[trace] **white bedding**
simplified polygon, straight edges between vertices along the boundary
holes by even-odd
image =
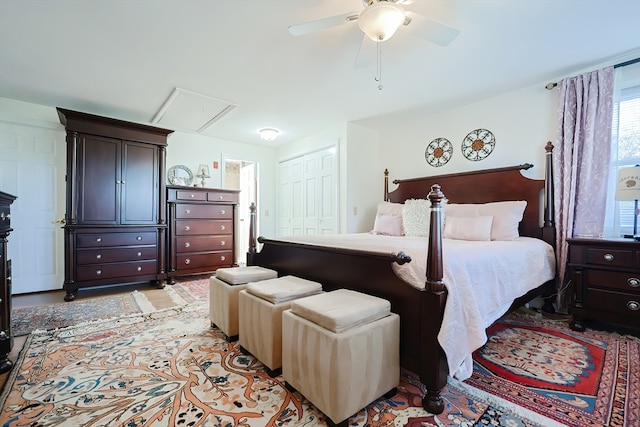
[[[511,241],[468,241],[443,239],[444,281],[448,294],[443,320],[438,339],[447,357],[450,375],[460,380],[468,379],[472,373],[472,352],[486,343],[486,329],[507,311],[513,300],[554,277],[555,273],[555,258],[553,248],[542,240],[524,237]],[[428,240],[424,237],[403,237],[376,235],[369,233],[282,237],[277,240],[386,253],[403,251],[412,257],[412,262],[402,265],[392,264],[398,276],[413,286],[424,289]]]

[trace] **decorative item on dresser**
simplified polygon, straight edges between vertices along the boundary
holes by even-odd
[[[11,369],[13,365],[8,356],[11,351],[13,343],[13,337],[11,331],[11,264],[7,252],[7,238],[12,230],[11,223],[10,206],[17,197],[0,191],[0,373],[5,373]]]
[[[584,331],[586,320],[598,320],[633,328],[640,330],[640,243],[632,240],[595,238],[569,238],[569,265],[575,296],[575,300],[568,312],[574,316],[571,326],[573,330]]]
[[[153,282],[162,287],[166,278],[164,247],[166,228],[165,205],[165,165],[167,136],[174,131],[58,108],[58,115],[67,132],[66,210],[65,221],[65,301],[73,301],[79,288],[116,284]]]
[[[169,221],[168,248],[168,274],[171,284],[175,281],[174,277],[213,272],[222,267],[230,267],[235,265],[235,233],[236,211],[239,190],[230,190],[195,187],[173,186],[167,186],[167,197]]]

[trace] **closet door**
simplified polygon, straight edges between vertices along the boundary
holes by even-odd
[[[317,158],[317,180],[318,184],[317,195],[318,210],[317,214],[318,220],[317,232],[320,234],[333,234],[338,232],[337,210],[337,190],[338,186],[337,179],[337,166],[336,162],[335,147],[319,152]]]
[[[303,197],[304,193],[303,188],[303,165],[302,158],[296,158],[280,163],[279,172],[279,203],[278,210],[279,236],[296,235],[303,235],[303,206],[304,201]]]
[[[335,146],[315,152],[309,153],[303,156],[280,163],[279,174],[279,231],[280,235],[298,235],[331,234],[338,232],[337,209],[337,193],[338,185]]]

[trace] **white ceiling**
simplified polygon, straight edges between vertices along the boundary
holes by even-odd
[[[458,27],[460,35],[445,49],[401,31],[383,45],[383,90],[377,90],[375,56],[371,66],[355,69],[354,64],[362,36],[356,22],[296,38],[287,31],[289,25],[363,9],[362,0],[116,0],[68,1],[0,0],[0,96],[45,105],[56,106],[149,124],[176,88],[215,98],[237,107],[205,130],[202,134],[233,141],[262,144],[255,130],[261,127],[276,127],[283,132],[277,143],[289,142],[342,123],[415,108],[430,110],[454,107],[556,78],[640,48],[640,0],[411,0],[404,8]]]

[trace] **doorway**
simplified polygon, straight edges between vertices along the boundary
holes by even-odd
[[[235,159],[231,157],[224,156],[223,161],[222,182],[223,188],[227,189],[240,190],[236,216],[235,251],[236,263],[241,266],[246,265],[246,255],[249,249],[250,209],[251,202],[258,205],[257,194],[258,196],[258,163],[252,161]]]

